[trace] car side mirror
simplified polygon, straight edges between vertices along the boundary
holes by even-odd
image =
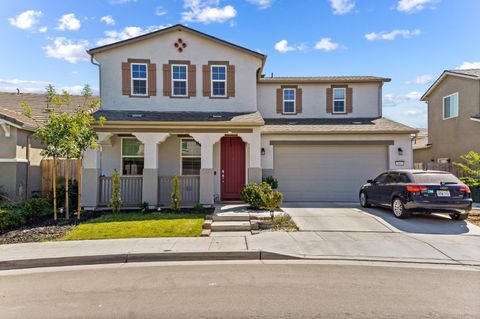
[[[367,183],[374,184],[375,183],[374,180],[370,179],[369,180],[368,178]]]

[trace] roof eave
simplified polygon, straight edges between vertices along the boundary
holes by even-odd
[[[271,131],[267,130],[261,132],[261,134],[266,135],[290,134],[303,135],[333,135],[337,134],[341,135],[364,134],[413,134],[419,132],[416,130],[383,130],[373,131],[367,130],[345,131],[315,131],[311,130],[307,131],[297,130],[285,130]]]
[[[428,97],[432,92],[441,82],[445,77],[449,75],[459,77],[465,78],[473,80],[480,80],[480,77],[463,73],[449,70],[444,70],[440,76],[438,78],[421,97],[420,100],[426,102]]]
[[[357,80],[331,79],[320,80],[310,79],[300,79],[296,78],[288,79],[282,78],[284,79],[273,79],[269,78],[267,79],[261,77],[257,83],[266,84],[271,84],[294,83],[303,83],[312,84],[335,83],[384,83],[389,82],[392,80],[389,78],[369,79]]]

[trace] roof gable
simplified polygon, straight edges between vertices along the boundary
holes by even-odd
[[[443,80],[444,79],[448,76],[452,76],[464,78],[474,80],[480,80],[480,69],[468,69],[466,70],[445,70],[440,76],[430,87],[424,94],[421,98],[421,101],[425,101],[427,98]]]

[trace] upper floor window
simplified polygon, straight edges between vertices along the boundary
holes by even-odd
[[[333,88],[333,113],[346,113],[346,89],[344,88]]]
[[[219,66],[221,65],[212,65],[211,68],[211,81],[212,89],[211,87],[212,96],[215,97],[226,97],[227,77],[226,78],[227,72],[227,70],[225,65]]]
[[[147,63],[131,63],[131,89],[132,95],[147,96],[147,89],[148,85],[147,74]]]
[[[200,144],[191,138],[182,138],[181,141],[181,175],[200,175],[201,161],[201,148]]]
[[[137,139],[133,137],[123,137],[122,140],[121,156],[122,158],[122,175],[142,175],[144,166],[144,145]]]
[[[172,65],[171,68],[172,68],[171,72],[172,76],[172,92],[173,92],[172,96],[180,96],[184,97],[188,95],[188,90],[187,92],[188,84],[188,76],[187,78],[188,70],[188,66],[186,65]]]
[[[283,113],[295,113],[295,93],[296,89],[292,88],[287,88],[289,89],[283,89]]]
[[[443,119],[447,119],[455,117],[458,117],[459,106],[458,105],[458,92],[456,92],[443,98]]]

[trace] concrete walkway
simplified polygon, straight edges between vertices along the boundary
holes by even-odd
[[[408,234],[402,233],[365,232],[266,232],[257,235],[249,236],[219,237],[128,239],[54,242],[0,245],[0,269],[26,268],[48,266],[144,261],[205,260],[279,259],[300,258],[327,259],[344,259],[378,261],[414,262],[431,263],[480,265],[480,236]]]

